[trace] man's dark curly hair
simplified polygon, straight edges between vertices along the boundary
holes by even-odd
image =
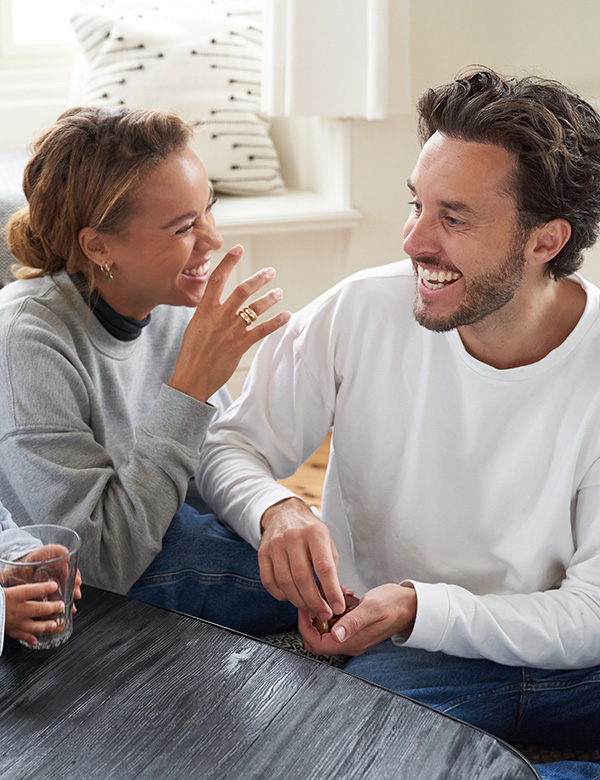
[[[600,117],[591,105],[561,83],[534,77],[505,78],[490,70],[477,70],[458,77],[454,82],[426,91],[418,101],[419,134],[422,144],[437,131],[455,139],[497,145],[514,154],[518,163],[510,188],[516,200],[520,227],[527,233],[553,219],[561,218],[571,224],[571,237],[564,247],[546,266],[547,273],[557,280],[576,271],[583,262],[582,251],[594,244],[598,234],[600,215]]]

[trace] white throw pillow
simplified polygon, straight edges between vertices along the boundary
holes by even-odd
[[[283,188],[277,152],[270,136],[267,118],[260,110],[262,41],[262,3],[258,0],[197,0],[192,3],[170,3],[166,0],[107,2],[85,2],[72,17],[72,23],[83,54],[83,69],[77,66],[74,77],[77,87],[71,95],[71,102],[87,105],[127,105],[131,107],[174,111],[196,125],[193,147],[204,162],[216,192],[241,195],[281,192]]]

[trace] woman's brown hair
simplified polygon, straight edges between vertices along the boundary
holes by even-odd
[[[116,234],[123,230],[135,208],[135,189],[141,178],[172,154],[184,150],[192,136],[191,126],[173,113],[126,108],[71,107],[33,143],[33,154],[24,170],[23,189],[28,203],[12,216],[7,227],[8,246],[20,264],[12,269],[17,278],[37,276],[65,269],[70,273],[84,272],[92,290],[99,270],[82,252],[78,238],[81,228],[88,226],[102,233]]]

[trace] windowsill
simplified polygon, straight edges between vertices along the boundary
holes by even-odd
[[[317,193],[290,189],[280,195],[271,195],[251,197],[241,197],[218,195],[215,213],[220,232],[225,236],[242,233],[247,234],[264,234],[298,230],[331,229],[345,229],[355,227],[358,223],[361,214],[356,210],[349,207],[342,207],[337,203]]]

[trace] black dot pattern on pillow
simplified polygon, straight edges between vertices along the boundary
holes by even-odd
[[[235,195],[273,194],[283,191],[278,154],[269,132],[269,122],[260,109],[262,52],[262,5],[254,1],[200,0],[188,4],[163,2],[126,4],[108,1],[104,3],[83,5],[72,17],[73,28],[84,56],[84,74],[78,74],[81,89],[76,102],[89,105],[128,105],[133,107],[174,111],[195,125],[194,149],[202,159],[216,192]]]

